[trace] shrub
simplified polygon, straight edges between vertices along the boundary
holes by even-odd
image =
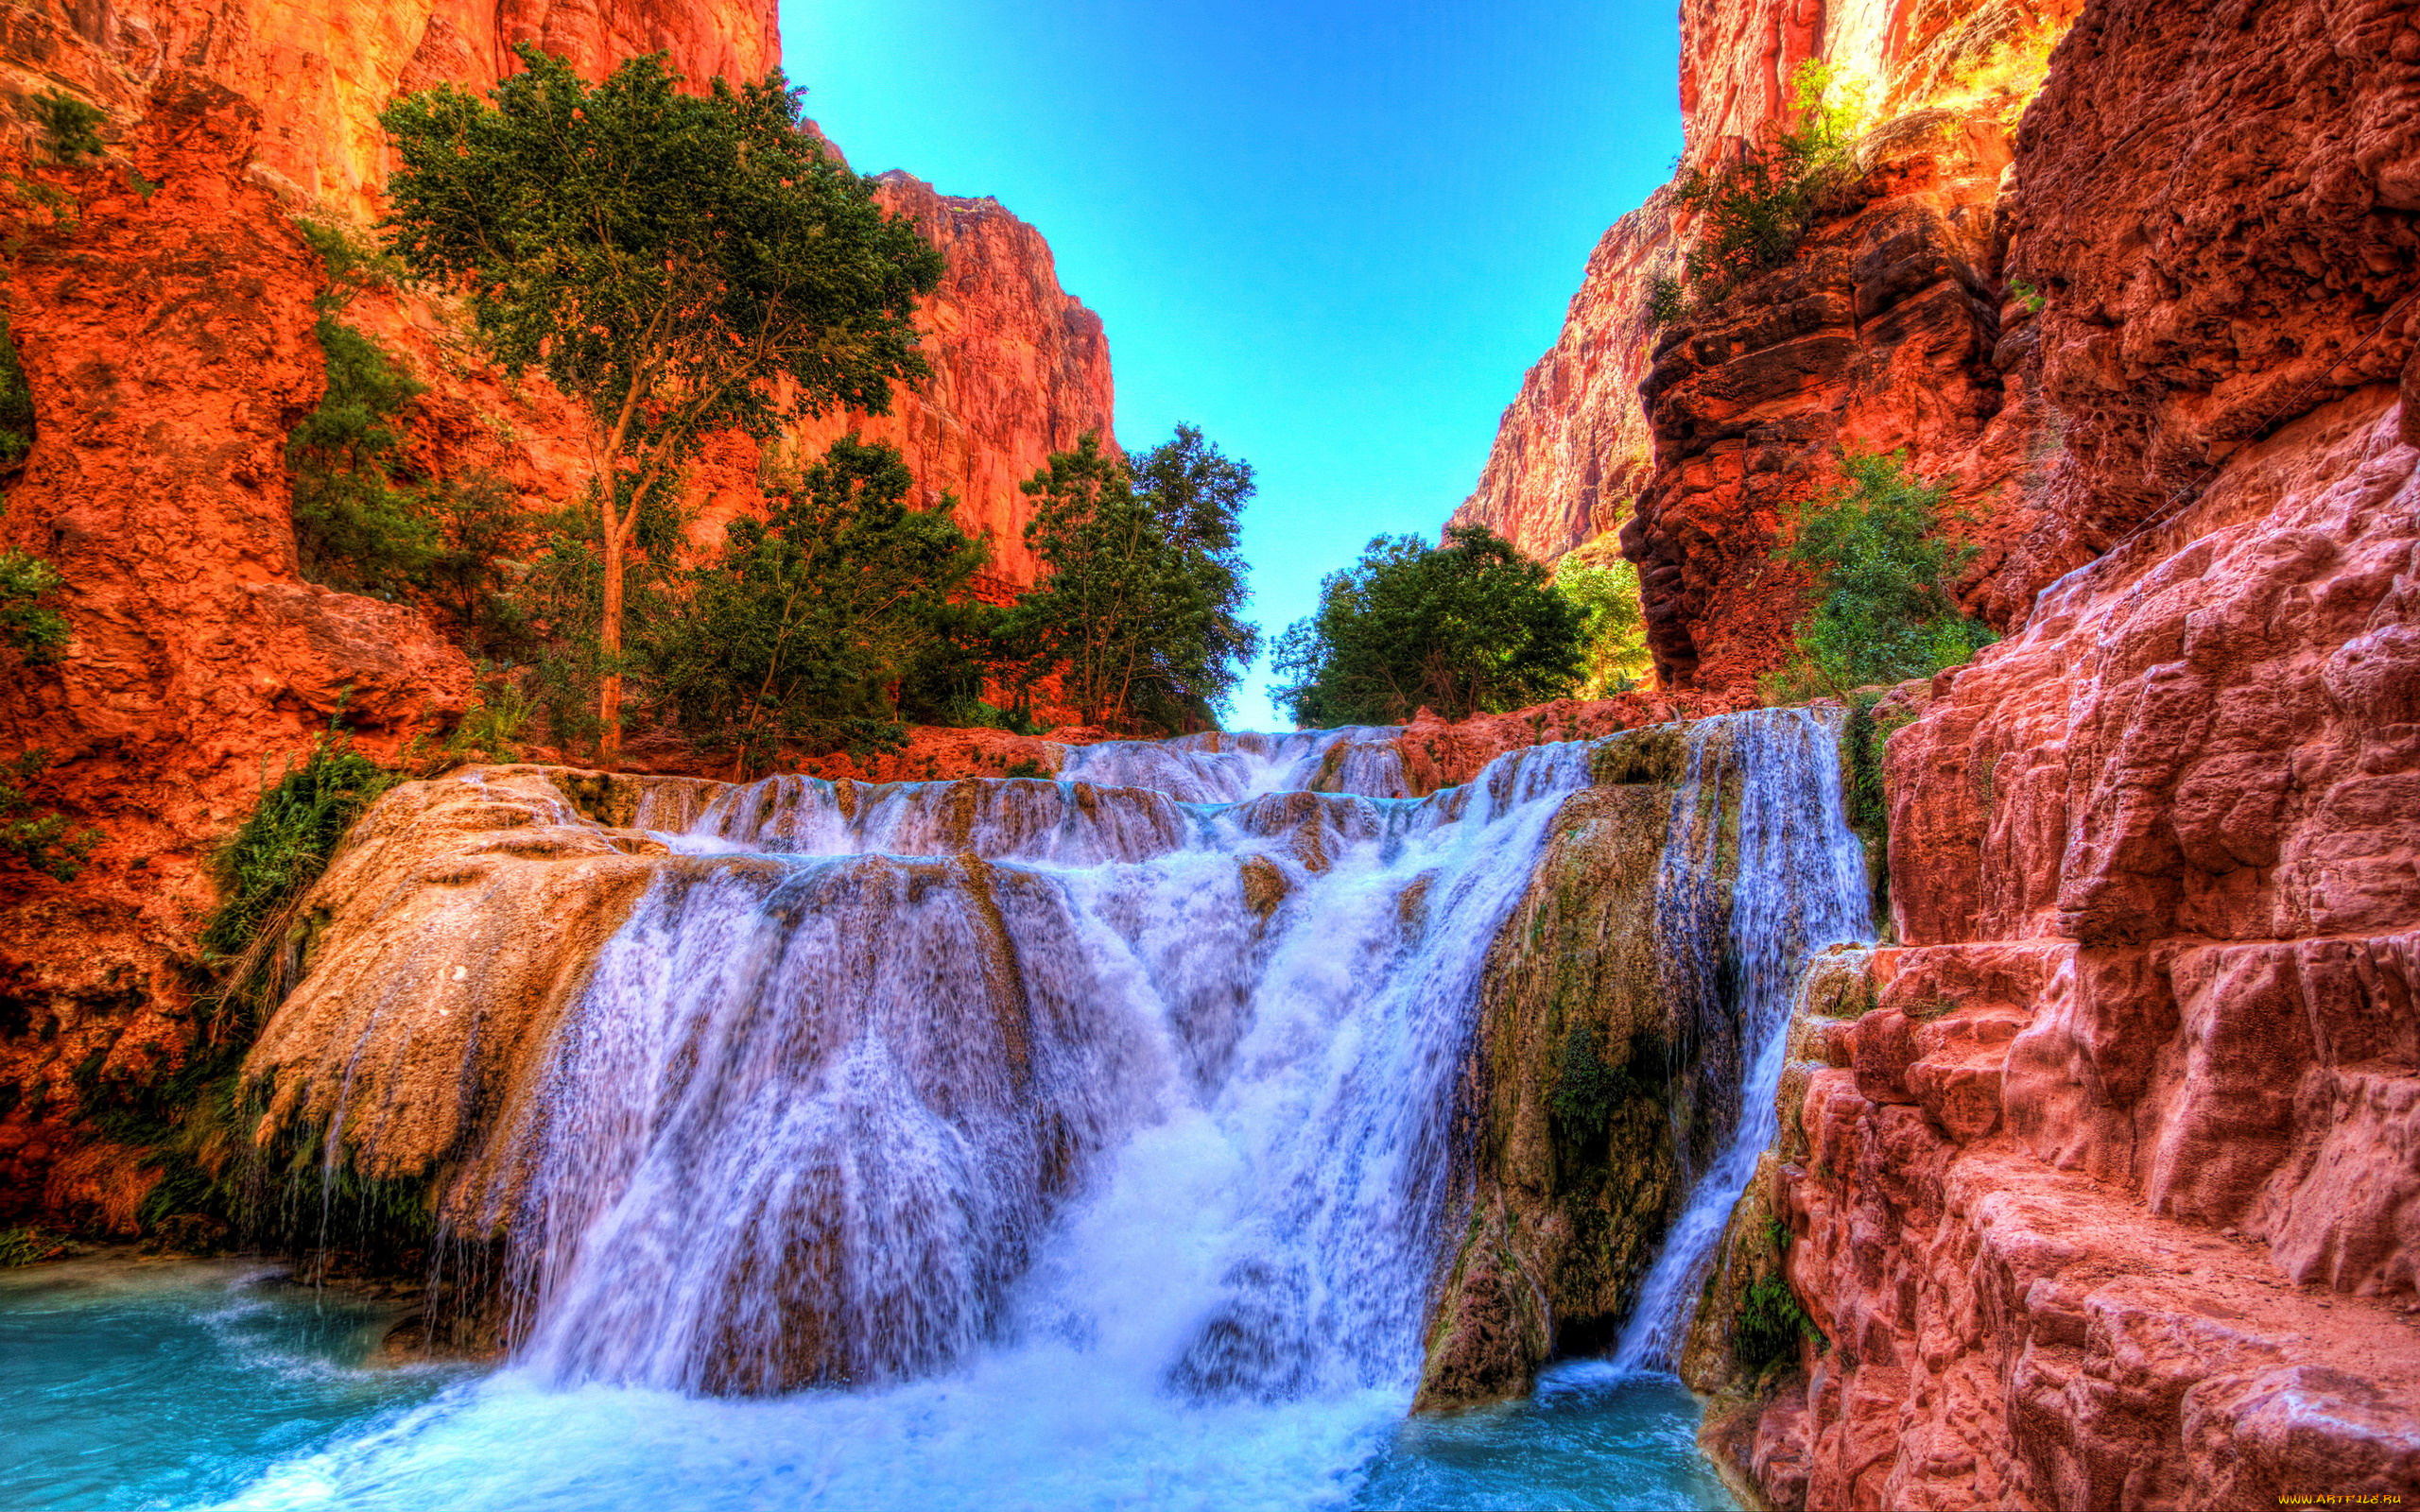
[[[233,964],[236,980],[248,975],[264,945],[279,945],[300,899],[323,871],[353,822],[401,779],[352,747],[342,730],[333,727],[317,739],[299,767],[289,760],[276,785],[265,788],[254,812],[216,852],[212,863],[222,899],[199,934],[205,958],[221,965]]]
[[[1576,696],[1592,699],[1635,688],[1651,671],[1652,660],[1646,642],[1644,615],[1635,566],[1621,557],[1611,530],[1559,558],[1554,571],[1555,587],[1581,608],[1583,615],[1581,644],[1582,674]]]
[[[0,644],[17,651],[28,665],[52,663],[70,639],[71,627],[66,618],[40,601],[61,587],[64,581],[48,562],[16,550],[0,550]]]
[[[0,470],[11,469],[22,462],[34,441],[36,420],[30,390],[4,313],[0,315]]]
[[[1842,86],[1829,65],[1810,59],[1794,73],[1792,123],[1760,146],[1740,145],[1736,155],[1708,169],[1691,168],[1675,182],[1674,198],[1701,215],[1698,237],[1685,264],[1685,279],[1708,300],[1720,300],[1739,279],[1789,261],[1828,198],[1850,176],[1852,146],[1862,105],[1858,91]]]
[[[937,655],[943,624],[955,624],[960,608],[948,603],[987,559],[984,547],[956,526],[949,501],[931,510],[910,509],[904,503],[913,480],[897,451],[850,436],[835,439],[823,459],[771,494],[767,520],[735,519],[716,559],[690,572],[651,628],[650,663],[663,695],[693,734],[736,750],[743,768],[790,740],[856,752],[895,748],[902,737],[891,689],[920,659]]]
[[[1482,526],[1447,526],[1443,544],[1432,548],[1414,537],[1374,537],[1356,565],[1323,579],[1319,611],[1288,627],[1276,645],[1275,671],[1297,680],[1270,689],[1302,726],[1405,722],[1423,705],[1452,720],[1567,696],[1579,680],[1585,610],[1549,583],[1546,569]]]
[[[1794,1356],[1801,1337],[1817,1336],[1815,1328],[1784,1278],[1775,1274],[1750,1281],[1741,1291],[1732,1332],[1734,1357],[1745,1367],[1754,1371]]]
[[[402,262],[360,229],[341,220],[297,216],[295,225],[305,243],[322,261],[328,276],[328,287],[314,298],[314,308],[325,316],[342,311],[363,290],[389,288],[406,277]]]
[[[59,90],[49,90],[35,96],[35,108],[45,154],[52,162],[70,166],[80,165],[86,159],[102,157],[107,148],[97,129],[109,119],[106,111]]]
[[[17,1226],[0,1229],[0,1268],[14,1268],[52,1258],[65,1250],[63,1240],[34,1226]]]
[[[1659,328],[1682,318],[1687,311],[1686,286],[1682,280],[1668,273],[1659,273],[1651,278],[1646,311],[1648,322],[1651,328]]]
[[[1764,681],[1768,698],[1783,703],[1821,695],[1842,696],[1856,687],[1925,677],[1965,662],[1996,638],[1988,628],[1959,611],[1948,588],[1976,552],[1942,535],[1945,485],[1923,481],[1910,472],[1904,450],[1884,455],[1846,451],[1840,455],[1843,482],[1795,510],[1777,558],[1802,567],[1812,578],[1811,611],[1800,624],[1792,661]]]
[[[60,882],[74,882],[103,833],[95,829],[72,830],[64,816],[39,806],[27,792],[28,785],[51,765],[47,751],[36,748],[9,762],[0,762],[0,855]]]
[[[314,327],[326,361],[327,386],[320,404],[290,435],[286,452],[294,472],[293,514],[302,575],[308,580],[339,590],[393,597],[425,576],[442,547],[437,530],[421,512],[415,494],[395,485],[404,445],[395,419],[425,387],[392,360],[378,342],[324,313]]]

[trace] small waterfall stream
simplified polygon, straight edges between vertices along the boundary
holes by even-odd
[[[1754,712],[1703,723],[1692,731],[1689,776],[1675,810],[1658,905],[1671,965],[1710,982],[1727,968],[1742,1074],[1731,1133],[1697,1178],[1651,1270],[1610,1363],[1616,1374],[1670,1373],[1676,1366],[1717,1246],[1762,1153],[1779,1133],[1774,1099],[1784,1067],[1791,996],[1808,957],[1831,944],[1870,941],[1874,935],[1862,846],[1845,823],[1833,718],[1804,708]],[[1714,876],[1722,826],[1705,806],[1721,802],[1718,778],[1737,782],[1737,869],[1720,941],[1702,925],[1711,913],[1706,880]]]

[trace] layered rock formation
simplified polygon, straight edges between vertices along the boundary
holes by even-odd
[[[1699,217],[1662,192],[1613,227],[1596,250],[1556,347],[1532,369],[1506,417],[1480,484],[1454,518],[1492,526],[1535,556],[1553,557],[1615,525],[1634,506],[1623,550],[1639,567],[1651,646],[1666,686],[1740,691],[1785,657],[1800,581],[1769,559],[1783,508],[1824,486],[1835,446],[1908,447],[1920,472],[1954,475],[1960,505],[2020,513],[2038,461],[2040,421],[2022,372],[2024,302],[2003,309],[1999,212],[2012,128],[2074,5],[1986,0],[1906,16],[1872,9],[1700,3],[1683,7],[1684,171],[1708,165],[1789,123],[1795,70],[1812,59],[1831,64],[1838,93],[1863,101],[1854,187],[1835,197],[1798,259],[1714,299],[1668,300],[1660,320],[1651,308],[1656,282],[1678,280]]]
[[[333,592],[300,580],[285,439],[325,391],[312,305],[328,275],[293,227],[296,215],[356,222],[373,212],[388,159],[374,115],[399,89],[492,85],[523,40],[567,56],[587,74],[657,48],[690,77],[761,76],[780,57],[771,4],[562,6],[264,7],[233,1],[203,7],[13,7],[0,34],[0,103],[10,108],[5,168],[45,184],[58,208],[16,197],[8,313],[38,416],[35,444],[0,513],[0,541],[55,563],[75,641],[59,665],[0,671],[0,754],[43,749],[54,763],[35,797],[107,837],[73,885],[12,869],[0,882],[0,1078],[15,1091],[0,1113],[0,1203],[124,1228],[147,1177],[75,1127],[74,1071],[139,1077],[182,1053],[192,930],[214,898],[204,858],[339,707],[364,748],[383,757],[458,714],[469,698],[473,669],[445,628],[412,606]],[[1100,321],[1060,290],[1041,234],[988,200],[951,199],[894,174],[880,194],[942,247],[949,271],[921,313],[935,377],[879,420],[834,416],[804,428],[793,451],[858,424],[907,453],[926,500],[956,494],[961,521],[995,541],[994,594],[1031,579],[1018,480],[1087,430],[1109,431],[1113,395]],[[510,383],[469,359],[450,311],[401,289],[357,290],[342,318],[379,340],[428,387],[404,417],[412,471],[426,478],[493,477],[531,509],[567,503],[585,472],[576,415],[541,382]],[[57,89],[106,108],[107,158],[80,168],[36,163],[35,96]],[[726,438],[709,447],[694,475],[706,527],[761,503],[757,449]],[[1035,758],[1022,751],[967,764],[988,771]]]
[[[367,7],[328,4],[274,5],[244,0],[84,6],[36,0],[9,7],[0,49],[0,96],[16,102],[47,89],[63,89],[107,108],[123,126],[147,112],[151,92],[170,74],[196,74],[254,103],[262,121],[249,175],[286,194],[345,215],[372,212],[389,166],[389,149],[375,118],[394,93],[449,83],[483,89],[513,66],[512,48],[525,42],[568,59],[584,74],[602,75],[625,58],[664,50],[675,69],[693,77],[759,77],[781,60],[772,0],[720,0],[705,6],[659,0],[608,0],[602,4],[559,4],[554,0],[504,0],[493,6],[433,0]]]
[[[1776,1506],[2263,1506],[2310,1491],[2391,1497],[2420,1493],[2420,1203],[2410,1152],[2420,1138],[2412,930],[2420,923],[2420,429],[2411,420],[2420,41],[2408,8],[2094,0],[2070,32],[2016,140],[2008,268],[2051,290],[2022,360],[2064,448],[2000,535],[1976,595],[2022,632],[1937,680],[1920,718],[1889,739],[1890,864],[1899,944],[1874,956],[1872,1012],[1806,1023],[1804,1076],[1785,1087],[1788,1136],[1757,1200],[1790,1228],[1785,1273],[1825,1339],[1769,1406],[1717,1416],[1715,1440]],[[1717,1383],[1722,1350],[1706,1349],[1700,1379]]]

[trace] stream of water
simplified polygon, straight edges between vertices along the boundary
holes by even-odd
[[[1616,1367],[1564,1368],[1522,1404],[1408,1422],[1426,1301],[1448,1229],[1449,1112],[1489,946],[1528,885],[1561,802],[1588,781],[1588,748],[1555,745],[1507,754],[1466,786],[1411,799],[1386,730],[1213,738],[1082,748],[1060,779],[853,787],[784,777],[731,792],[664,837],[701,862],[667,869],[612,941],[549,1051],[486,1211],[510,1220],[518,1349],[501,1369],[367,1370],[370,1314],[230,1266],[41,1267],[0,1283],[0,1386],[41,1408],[0,1422],[0,1504],[413,1507],[1728,1507],[1694,1444],[1695,1401],[1660,1378],[1713,1240],[1770,1129],[1776,1014],[1806,951],[1864,930],[1830,895],[1845,884],[1828,729],[1803,713],[1737,716],[1740,875],[1729,916],[1748,1057],[1738,1136],[1699,1180]],[[1684,801],[1721,803],[1695,755]],[[1674,824],[1675,845],[1699,846],[1715,826]]]

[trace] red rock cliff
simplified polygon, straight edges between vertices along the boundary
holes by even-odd
[[[2003,526],[1977,593],[2021,630],[1935,682],[1922,716],[1890,739],[1891,873],[1900,944],[1876,954],[1875,1011],[1824,1028],[1763,1200],[1791,1227],[1786,1274],[1829,1342],[1769,1406],[1718,1423],[1717,1440],[1777,1507],[2257,1507],[2313,1493],[2409,1499],[2420,1491],[2420,387],[2413,377],[2420,242],[2420,32],[2408,5],[2092,0],[2067,36],[2015,142],[2006,266],[2050,292],[2019,361],[2060,444]]]
[[[359,216],[372,209],[386,157],[373,116],[397,89],[493,83],[513,42],[531,40],[597,75],[631,54],[662,48],[690,77],[761,75],[780,55],[770,0],[676,6],[643,0],[576,6],[512,0],[482,10],[453,4],[350,9],[333,4],[0,8],[0,145],[7,168],[26,169],[31,95],[62,88],[108,108],[112,162],[40,173],[77,203],[67,220],[33,215],[4,294],[38,415],[37,441],[0,514],[0,541],[43,555],[61,571],[74,644],[55,668],[0,667],[0,757],[43,747],[56,763],[37,797],[108,836],[73,886],[11,870],[0,883],[0,1077],[17,1092],[0,1110],[0,1205],[125,1228],[144,1178],[74,1124],[73,1072],[134,1073],[179,1053],[190,1036],[184,971],[196,921],[214,900],[204,860],[289,757],[306,748],[337,703],[365,747],[384,752],[464,707],[472,670],[445,633],[416,610],[302,583],[295,559],[285,438],[325,389],[310,302],[325,274],[292,227],[295,213]],[[1030,581],[1016,481],[1088,429],[1110,430],[1112,388],[1100,321],[1060,290],[1041,234],[987,200],[950,199],[900,174],[883,189],[948,255],[943,285],[922,310],[935,379],[866,428],[906,451],[928,497],[956,492],[962,521],[994,536],[1005,581]],[[430,387],[408,417],[414,458],[431,475],[493,472],[534,507],[564,502],[581,474],[574,417],[542,384],[509,386],[464,361],[440,313],[422,301],[375,290],[354,300],[345,318],[389,344]],[[697,470],[711,517],[757,505],[755,449],[722,443]],[[817,444],[853,421],[834,416],[804,436]]]
[[[1040,232],[992,199],[943,196],[907,173],[882,174],[881,198],[889,208],[909,215],[949,259],[942,285],[921,309],[932,378],[915,389],[899,388],[889,416],[832,418],[802,428],[797,442],[815,450],[850,426],[902,450],[928,504],[954,493],[960,524],[990,538],[994,553],[990,576],[1000,585],[1031,585],[1038,572],[1022,532],[1032,512],[1018,486],[1045,465],[1051,451],[1071,450],[1087,430],[1113,443],[1114,390],[1107,340],[1099,317],[1060,288],[1050,249]]]
[[[1715,3],[1684,6],[1682,94],[1689,164],[1707,162],[1784,120],[1797,65],[1820,58],[1866,101],[1858,188],[1834,208],[1797,261],[1659,325],[1648,310],[1651,281],[1678,274],[1694,218],[1660,194],[1607,232],[1554,348],[1524,380],[1478,489],[1455,518],[1490,524],[1536,556],[1554,557],[1637,510],[1623,549],[1639,565],[1651,644],[1667,685],[1744,693],[1785,653],[1794,589],[1767,561],[1782,507],[1823,483],[1837,443],[1911,447],[1920,469],[1960,472],[1962,503],[1994,501],[2026,487],[2038,426],[2024,375],[2009,376],[2027,348],[2002,321],[1998,209],[2014,119],[2038,79],[2040,56],[2075,9],[2072,3],[1984,0],[1910,12],[1864,7]]]

